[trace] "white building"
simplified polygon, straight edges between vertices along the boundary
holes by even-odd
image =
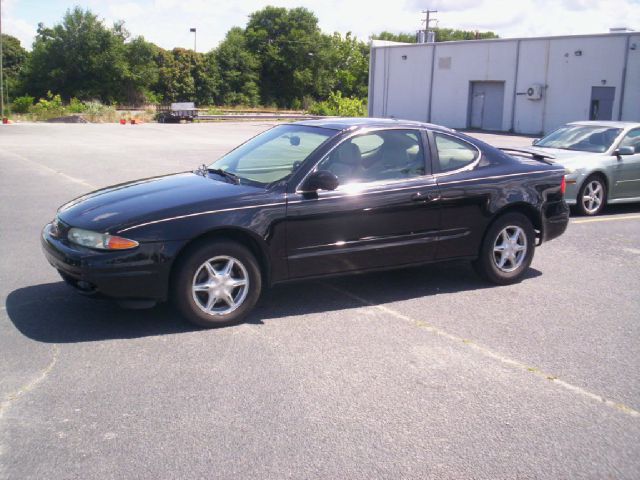
[[[640,32],[616,31],[608,34],[534,38],[481,40],[415,44],[374,41],[371,50],[369,84],[369,116],[391,117],[431,122],[454,128],[474,128],[530,134],[546,133],[569,121],[596,119],[627,120],[640,121]]]

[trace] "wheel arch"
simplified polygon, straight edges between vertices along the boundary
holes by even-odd
[[[480,245],[481,249],[488,232],[494,223],[503,216],[510,213],[520,213],[530,220],[536,233],[536,238],[538,241],[538,246],[541,242],[542,238],[544,238],[542,217],[540,212],[532,205],[525,202],[520,202],[507,205],[495,212],[490,221],[485,228]]]
[[[205,242],[220,239],[227,239],[241,244],[247,247],[255,257],[259,265],[263,280],[266,284],[270,284],[271,270],[270,258],[264,241],[252,232],[240,228],[218,227],[203,233],[187,242],[178,252],[172,263],[170,273],[169,285],[173,285],[173,280],[177,267],[184,258],[197,246]]]
[[[585,175],[583,180],[577,189],[578,196],[581,189],[582,189],[586,181],[590,178],[595,176],[600,177],[604,180],[607,195],[607,199],[611,190],[610,188],[611,180],[607,174],[605,170],[597,169],[592,171]]]

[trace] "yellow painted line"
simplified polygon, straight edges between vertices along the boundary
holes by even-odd
[[[588,219],[578,220],[571,221],[571,224],[596,223],[594,222],[620,221],[629,220],[640,219],[640,215],[627,215],[629,216],[611,217],[605,217]]]
[[[574,393],[633,417],[640,417],[640,412],[622,403],[611,400],[565,381],[551,374],[545,372],[537,368],[505,356],[471,340],[450,333],[425,321],[412,318],[383,305],[376,304],[351,292],[323,283],[324,286],[353,299],[366,306],[375,308],[398,319],[408,322],[419,328],[426,330],[438,336],[468,347],[485,356],[506,365],[543,379]]]

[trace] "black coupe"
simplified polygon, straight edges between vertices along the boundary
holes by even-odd
[[[63,205],[42,233],[42,244],[48,261],[59,271],[64,280],[85,294],[110,296],[126,303],[140,306],[170,299],[186,318],[206,328],[239,322],[254,307],[264,286],[288,281],[398,267],[454,259],[470,259],[481,276],[499,285],[519,281],[531,263],[535,246],[561,235],[568,225],[568,209],[564,199],[564,170],[539,158],[513,156],[451,129],[423,123],[385,119],[342,119],[338,118],[279,125],[251,139],[213,163],[193,171],[135,181],[98,190]]]

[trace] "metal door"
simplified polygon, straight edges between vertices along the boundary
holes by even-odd
[[[499,131],[503,129],[504,87],[504,82],[491,81],[489,82],[472,82],[471,93],[470,116],[470,127],[485,130],[490,130]]]
[[[615,87],[592,87],[589,120],[612,120],[613,112],[613,106],[615,95]]]

